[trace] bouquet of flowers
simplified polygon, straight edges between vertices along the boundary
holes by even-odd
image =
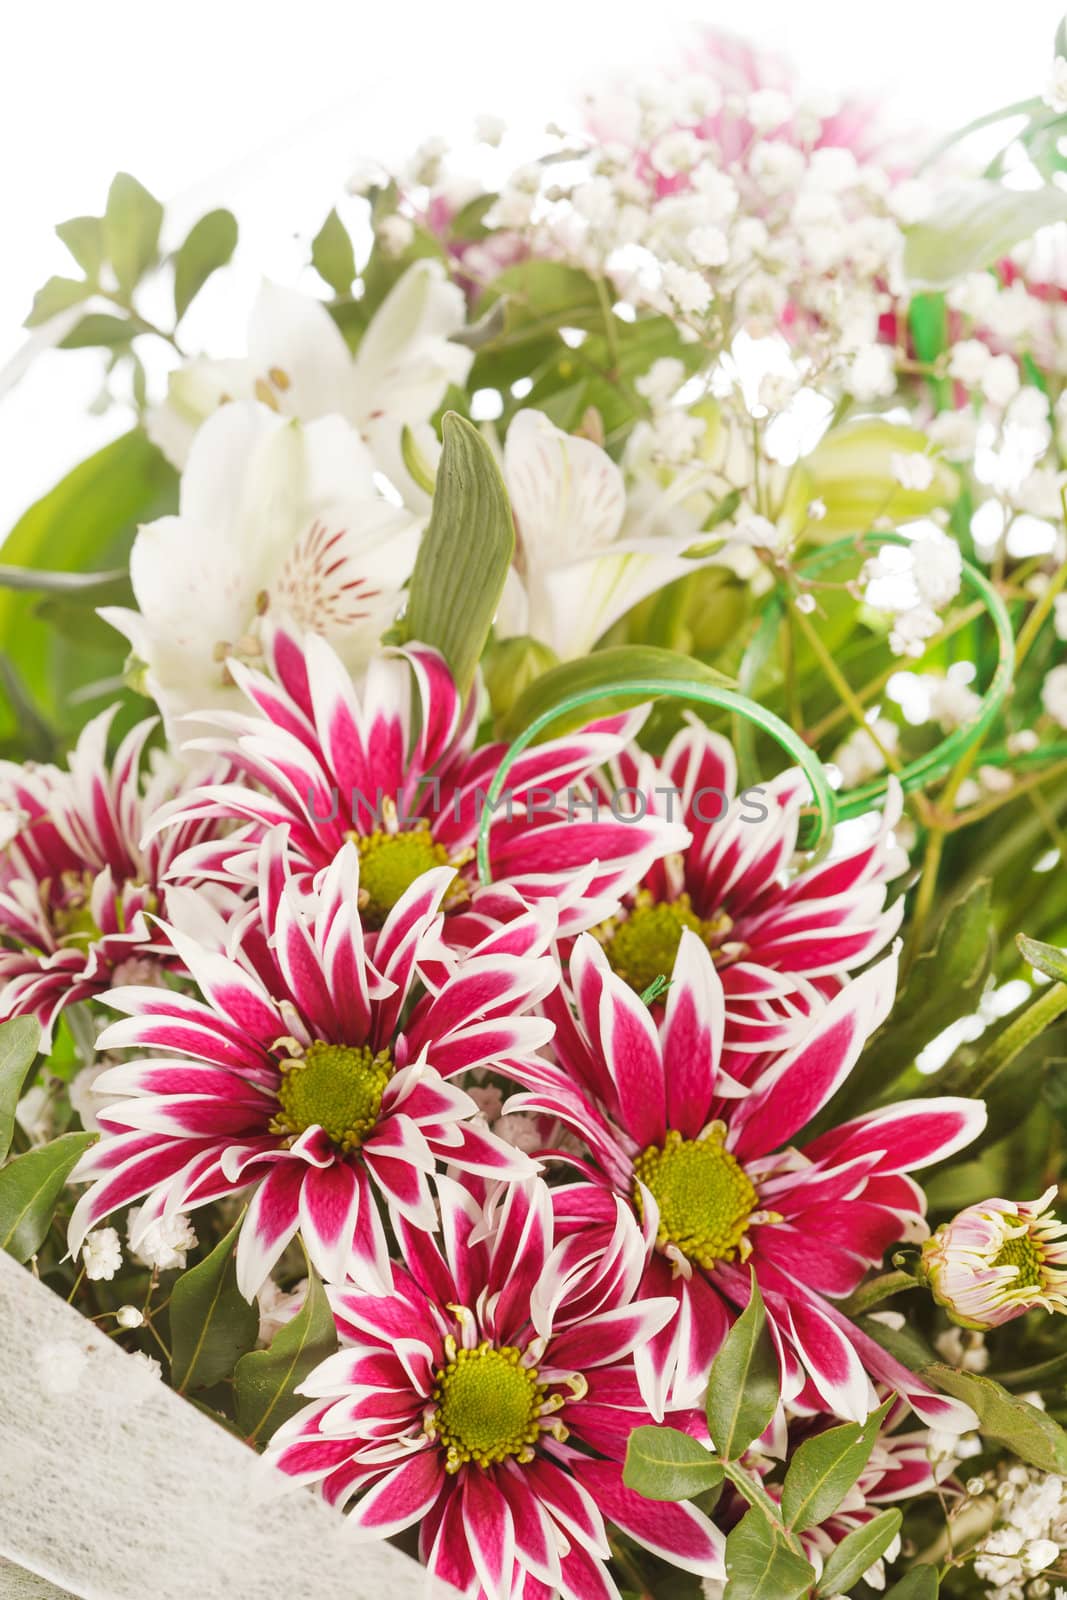
[[[106,405],[128,408],[133,424],[29,510],[7,539],[0,568],[0,1244],[145,1369],[346,1516],[352,1539],[393,1540],[459,1594],[483,1600],[1050,1596],[1067,1582],[1067,1225],[1059,1220],[1067,1107],[1067,40],[1061,29],[1043,92],[981,122],[1003,130],[1002,149],[977,177],[964,136],[929,152],[877,128],[871,108],[814,94],[736,39],[708,36],[672,76],[602,92],[518,166],[504,124],[482,117],[468,153],[427,140],[400,172],[366,165],[310,242],[305,284],[264,284],[226,352],[199,356],[184,333],[238,246],[236,219],[217,209],[174,238],[159,202],[128,174],[114,178],[104,212],[59,225],[75,266],[40,289],[29,318],[34,347],[104,351]]]

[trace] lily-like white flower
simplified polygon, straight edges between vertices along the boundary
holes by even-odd
[[[254,304],[248,331],[248,355],[241,360],[195,360],[171,374],[167,401],[148,416],[149,435],[179,468],[185,465],[196,433],[207,417],[227,400],[256,400],[283,415],[307,422],[330,415],[342,416],[359,431],[375,462],[412,504],[421,507],[420,492],[408,476],[401,457],[401,434],[405,425],[416,433],[425,452],[433,454],[433,439],[428,424],[450,385],[464,383],[473,353],[451,340],[465,322],[463,293],[446,279],[439,263],[421,259],[406,271],[369,321],[354,355],[324,304],[303,293],[265,282]]]
[[[692,537],[621,537],[627,507],[624,475],[604,450],[591,440],[561,432],[542,412],[524,409],[511,421],[505,445],[505,477],[517,525],[516,565],[506,586],[497,625],[502,636],[527,634],[550,646],[562,660],[584,655],[614,622],[647,596],[694,569],[694,562],[683,557]]]
[[[257,403],[225,405],[198,433],[182,478],[179,513],[140,527],[131,554],[131,578],[139,611],[110,607],[100,613],[128,638],[144,671],[143,682],[170,721],[180,713],[239,701],[225,664],[228,656],[254,660],[260,655],[259,624],[264,612],[330,638],[350,670],[362,668],[397,613],[401,588],[411,572],[421,524],[412,514],[383,498],[375,489],[373,459],[349,423],[334,415],[302,426]]]

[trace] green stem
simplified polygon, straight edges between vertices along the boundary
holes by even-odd
[[[1043,992],[996,1038],[982,1055],[969,1079],[973,1084],[973,1093],[976,1097],[984,1092],[1000,1072],[1014,1060],[1030,1043],[1067,1010],[1067,984],[1055,983]]]
[[[859,1287],[839,1308],[843,1314],[850,1318],[863,1315],[889,1298],[918,1286],[916,1278],[904,1270],[896,1270],[880,1275]]]
[[[760,1481],[737,1463],[722,1461],[723,1474],[751,1506],[757,1506],[780,1533],[785,1543],[792,1552],[803,1559],[807,1559],[798,1536],[785,1526],[781,1514],[781,1510],[766,1491]]]
[[[843,704],[851,714],[857,726],[868,734],[889,770],[898,774],[901,770],[899,761],[881,742],[873,725],[867,721],[866,714],[855,693],[837,666],[832,655],[807,617],[793,607],[793,613],[796,622]]]

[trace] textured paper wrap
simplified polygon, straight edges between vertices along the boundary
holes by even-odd
[[[423,1568],[387,1544],[358,1542],[342,1516],[265,1464],[247,1447],[166,1387],[143,1362],[127,1354],[6,1254],[0,1251],[0,1559],[0,1597],[53,1600],[53,1591],[26,1575],[34,1574],[81,1600],[249,1600],[455,1600],[455,1591],[430,1581]]]

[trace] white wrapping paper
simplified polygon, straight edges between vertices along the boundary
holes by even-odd
[[[143,1362],[127,1354],[6,1254],[0,1251],[0,1554],[0,1595],[5,1600],[56,1600],[54,1591],[26,1576],[32,1574],[83,1600],[275,1600],[456,1600],[454,1591],[432,1583],[417,1564],[385,1543],[357,1543],[343,1517],[266,1465],[248,1448],[167,1388]]]

